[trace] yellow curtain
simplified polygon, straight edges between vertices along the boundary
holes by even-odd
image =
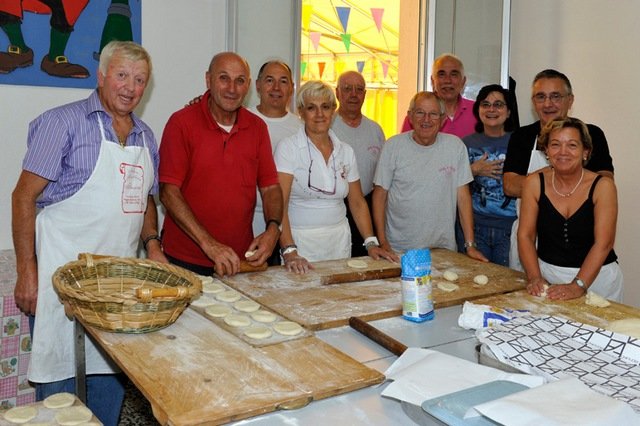
[[[376,122],[381,126],[387,139],[397,134],[397,90],[393,89],[374,89],[368,88],[365,101],[362,110],[364,115]]]

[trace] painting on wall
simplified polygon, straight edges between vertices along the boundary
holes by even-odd
[[[0,0],[0,84],[87,88],[95,88],[97,84],[96,75],[100,50],[111,40],[131,40],[141,43],[141,0]]]

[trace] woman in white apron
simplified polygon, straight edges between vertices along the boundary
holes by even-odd
[[[297,109],[305,126],[295,134],[281,141],[276,150],[275,160],[284,197],[284,213],[280,240],[281,255],[288,270],[298,273],[304,273],[313,266],[308,262],[349,258],[351,253],[351,234],[347,219],[344,198],[347,199],[357,225],[364,239],[369,255],[375,258],[383,257],[392,260],[398,260],[395,255],[380,248],[377,239],[374,235],[368,206],[362,194],[353,148],[340,141],[330,128],[333,115],[337,106],[334,92],[325,82],[311,81],[303,85],[297,95]]]

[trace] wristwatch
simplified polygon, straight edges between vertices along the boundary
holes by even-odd
[[[378,240],[377,237],[373,236],[372,236],[365,238],[363,245],[367,250],[371,247],[379,247],[380,245]]]
[[[576,276],[573,281],[581,288],[586,291],[587,289],[587,287],[583,280]]]
[[[291,244],[281,248],[280,251],[281,256],[283,256],[283,257],[287,254],[292,253],[292,252],[297,250],[297,246],[295,244]]]
[[[281,222],[275,219],[269,219],[266,223],[265,229],[267,229],[269,227],[270,223],[275,223],[279,232],[282,232],[282,226]]]
[[[477,244],[473,241],[466,241],[464,244],[465,249],[470,248],[470,247],[477,248]]]

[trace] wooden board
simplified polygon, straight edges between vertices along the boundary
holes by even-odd
[[[343,283],[332,285],[324,285],[322,280],[331,275],[350,273],[354,270],[346,265],[347,259],[314,263],[315,269],[303,275],[287,272],[284,267],[271,267],[265,272],[249,273],[223,278],[225,283],[275,312],[312,330],[318,330],[347,325],[349,317],[356,316],[366,321],[402,315],[400,278]],[[460,304],[465,301],[525,288],[525,281],[522,273],[498,265],[479,262],[471,259],[464,255],[443,249],[434,249],[432,253],[432,265],[434,281],[442,280],[442,272],[447,269],[453,269],[460,277],[458,281],[459,290],[449,293],[434,288],[433,295],[436,308]],[[366,257],[358,259],[368,259],[369,265],[368,270],[376,270],[384,263],[388,269],[398,266],[386,261],[376,261]],[[478,286],[473,283],[473,277],[481,273],[487,275],[491,281],[485,286]]]
[[[254,348],[230,334],[191,310],[186,310],[173,325],[152,333],[137,335],[109,333],[89,327],[88,331],[124,371],[151,404],[154,415],[161,424],[180,425],[217,424],[246,418],[280,409],[306,405],[309,401],[335,395],[381,382],[384,378],[382,374],[361,364],[314,337],[285,342],[262,348]]]
[[[545,298],[529,295],[525,290],[507,294],[491,296],[491,297],[475,300],[474,303],[482,304],[504,308],[519,309],[528,310],[535,314],[540,314],[566,317],[585,324],[589,324],[597,327],[606,328],[609,322],[627,318],[640,318],[640,310],[631,306],[613,302],[612,301],[610,306],[603,308],[596,307],[585,304],[586,296],[566,301],[552,301]]]
[[[36,408],[37,412],[36,417],[29,421],[26,425],[37,424],[46,424],[57,425],[55,418],[56,414],[62,409],[52,409],[45,407],[42,401],[33,403],[26,405]],[[4,414],[9,410],[0,409],[0,426],[15,426],[16,424],[5,419]],[[88,408],[76,397],[75,401],[72,405]],[[94,414],[90,421],[96,423],[94,424],[103,425]]]

